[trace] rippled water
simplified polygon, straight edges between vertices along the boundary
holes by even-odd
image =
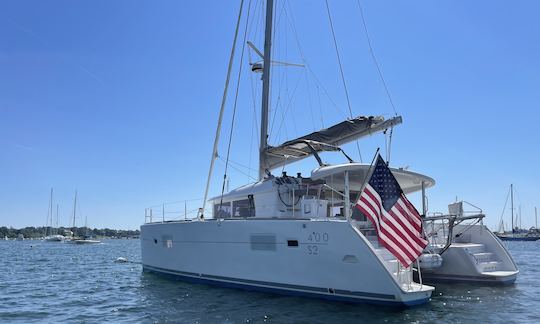
[[[416,308],[400,309],[361,305],[353,305],[299,298],[189,284],[142,272],[140,263],[140,248],[138,240],[110,240],[98,245],[77,245],[31,241],[0,241],[0,322],[123,322],[249,323],[314,323],[379,321],[384,322],[517,322],[540,322],[540,258],[540,242],[509,242],[508,247],[519,267],[521,272],[515,285],[507,287],[488,287],[464,285],[438,285],[430,303]],[[126,257],[131,263],[114,263],[117,257]]]

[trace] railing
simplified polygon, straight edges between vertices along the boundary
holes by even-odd
[[[466,231],[470,227],[468,227],[460,233],[454,233],[454,227],[461,223],[468,222],[468,226],[471,226],[481,222],[485,215],[480,213],[467,215],[443,214],[438,213],[432,216],[425,217],[423,220],[425,234],[430,244],[429,244],[428,249],[440,254],[444,253],[456,238],[457,238]]]
[[[145,223],[156,223],[177,221],[186,220],[192,220],[197,218],[199,209],[202,207],[201,203],[203,199],[193,199],[189,200],[162,203],[145,208]],[[211,218],[212,212],[207,203],[206,209],[208,217],[206,218]]]

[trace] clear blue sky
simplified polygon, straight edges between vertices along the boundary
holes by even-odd
[[[144,208],[163,202],[202,198],[239,1],[7,1],[0,3],[0,224],[17,227],[45,224],[49,188],[54,186],[62,225],[68,225],[74,190],[78,188],[82,216],[87,216],[91,227],[136,228],[144,221]],[[394,131],[391,163],[433,176],[438,184],[429,191],[430,211],[442,211],[456,196],[482,207],[488,215],[486,222],[492,229],[498,224],[510,182],[515,184],[518,204],[522,206],[524,228],[534,224],[533,206],[540,205],[540,162],[538,124],[540,117],[540,3],[536,1],[386,1],[362,0],[364,11],[374,49],[398,112],[405,122]],[[274,67],[273,102],[275,120],[271,143],[276,144],[346,118],[348,112],[323,1],[287,0],[277,22],[275,59],[301,63],[300,49],[311,69]],[[393,115],[369,52],[356,1],[329,1],[354,115]],[[243,73],[231,154],[233,160],[256,169],[257,134],[253,134],[253,106],[249,74]],[[260,2],[253,0],[249,39],[262,49]],[[238,63],[237,59],[228,102],[220,155],[225,156]],[[365,160],[369,160],[377,147],[384,148],[384,137],[379,135],[359,143]],[[224,163],[218,162],[211,193],[219,194]],[[316,165],[313,160],[286,167],[289,172],[307,172]],[[248,181],[247,176],[232,170],[230,188]],[[357,159],[356,146],[347,145],[346,150]],[[292,21],[297,31],[300,48],[296,40]],[[247,53],[242,67],[247,71]]]

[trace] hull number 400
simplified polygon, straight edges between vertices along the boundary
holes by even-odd
[[[319,246],[317,245],[321,243],[323,244],[328,242],[329,241],[329,237],[328,233],[324,232],[313,232],[308,235],[307,241],[312,244],[306,244],[308,254],[311,255],[318,255],[320,251],[319,250]]]

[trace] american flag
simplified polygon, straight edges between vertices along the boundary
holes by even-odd
[[[422,221],[418,212],[405,196],[401,188],[385,162],[379,155],[372,175],[361,194],[356,204],[356,208],[360,210],[365,216],[369,218],[374,225],[378,236],[379,242],[395,256],[403,266],[408,267],[419,257],[426,246],[428,242],[422,237]]]

